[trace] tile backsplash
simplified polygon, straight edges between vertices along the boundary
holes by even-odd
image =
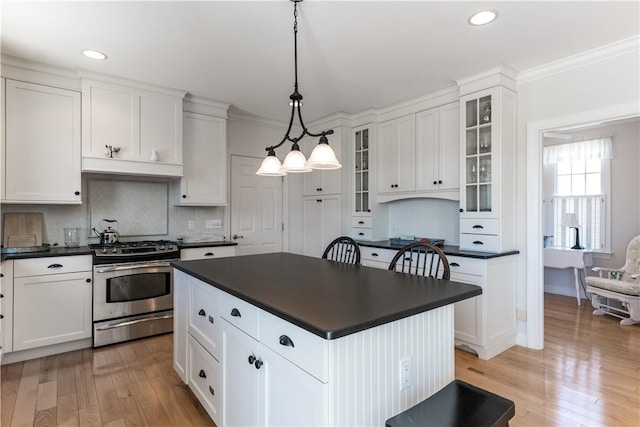
[[[82,185],[83,205],[19,204],[2,204],[0,212],[42,212],[44,219],[43,242],[51,244],[64,245],[63,227],[78,227],[83,229],[80,244],[96,243],[98,239],[91,231],[92,226],[100,230],[100,218],[118,219],[118,231],[122,232],[123,240],[162,239],[173,239],[182,235],[196,235],[209,234],[228,235],[228,224],[224,223],[224,207],[186,207],[174,206],[171,202],[170,181],[166,179],[157,179],[146,177],[128,177],[94,174],[83,174]],[[205,220],[218,219],[223,221],[223,229],[205,229]],[[187,225],[189,221],[194,221],[195,229],[189,229]],[[135,231],[138,225],[140,231]]]

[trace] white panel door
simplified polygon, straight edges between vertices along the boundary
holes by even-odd
[[[282,179],[278,177],[263,177],[255,174],[263,159],[233,155],[231,159],[231,240],[238,243],[236,254],[241,255],[276,252],[280,252],[282,248]]]

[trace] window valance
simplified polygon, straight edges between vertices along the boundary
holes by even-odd
[[[585,160],[612,159],[612,142],[610,137],[594,139],[581,141],[545,146],[543,150],[543,159],[545,164],[553,164],[572,161]]]

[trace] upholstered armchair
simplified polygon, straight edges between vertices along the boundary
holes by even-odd
[[[599,267],[592,268],[593,272],[598,272],[599,276],[586,276],[587,292],[591,294],[591,302],[595,310],[593,315],[611,315],[621,319],[621,325],[632,325],[640,322],[640,235],[632,239],[627,248],[625,265],[618,269],[610,269]],[[621,306],[613,306],[608,299],[617,300]]]

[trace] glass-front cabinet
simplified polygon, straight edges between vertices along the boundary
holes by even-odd
[[[460,97],[461,178],[460,193],[460,249],[488,252],[497,252],[514,249],[515,245],[515,169],[516,93],[505,86],[496,86],[466,94]]]
[[[369,127],[355,130],[354,135],[355,140],[354,157],[355,164],[354,169],[354,200],[355,204],[354,209],[355,214],[370,213],[369,172],[370,157],[369,144],[369,134],[370,130]]]
[[[470,99],[464,103],[465,113],[465,160],[466,164],[465,173],[466,212],[492,212],[492,206],[492,133],[492,96],[488,95],[483,97]]]

